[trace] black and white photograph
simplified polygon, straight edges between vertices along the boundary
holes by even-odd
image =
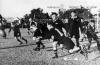
[[[100,0],[0,0],[0,65],[100,65]]]

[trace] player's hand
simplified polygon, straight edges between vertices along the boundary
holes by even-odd
[[[69,38],[70,36],[69,32],[68,34],[67,34]]]
[[[51,42],[53,42],[53,39],[48,40]]]

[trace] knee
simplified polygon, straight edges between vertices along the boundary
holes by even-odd
[[[53,42],[52,46],[53,44],[53,50],[56,50],[57,48],[57,42]]]
[[[60,44],[60,48],[63,48],[63,44]]]

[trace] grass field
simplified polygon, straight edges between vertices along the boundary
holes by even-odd
[[[89,59],[87,61],[84,56],[79,53],[75,53],[75,54],[68,55],[67,50],[64,51],[66,52],[61,52],[63,51],[59,49],[58,52],[59,58],[55,59],[52,59],[52,58],[54,55],[52,50],[52,46],[51,43],[50,43],[46,41],[44,41],[44,42],[46,46],[46,48],[44,49],[39,50],[41,51],[36,51],[32,50],[36,47],[35,43],[36,42],[32,40],[31,36],[27,34],[27,30],[25,29],[21,29],[22,36],[23,36],[28,40],[28,44],[26,45],[27,44],[20,45],[22,46],[19,46],[19,42],[16,41],[16,39],[14,39],[13,34],[13,30],[7,37],[7,39],[2,39],[4,38],[0,37],[0,65],[100,65],[100,54],[98,50],[97,51],[96,47],[90,49],[93,50],[92,52],[88,54]],[[82,43],[89,43],[86,41],[84,42]],[[8,32],[8,30],[5,31]]]

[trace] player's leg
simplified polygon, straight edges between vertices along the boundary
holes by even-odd
[[[53,49],[55,56],[52,58],[58,58],[57,49],[57,45],[58,41],[57,43],[56,41],[52,43],[53,45]]]

